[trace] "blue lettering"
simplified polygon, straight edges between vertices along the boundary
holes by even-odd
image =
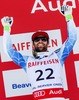
[[[20,88],[18,89],[23,88],[31,87],[31,83],[28,83],[24,84],[12,84],[12,89],[15,89]]]

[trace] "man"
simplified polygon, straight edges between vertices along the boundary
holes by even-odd
[[[14,62],[23,68],[28,75],[29,78],[32,85],[33,94],[34,100],[64,100],[64,93],[62,79],[63,81],[62,74],[62,67],[65,60],[68,56],[72,49],[76,41],[76,28],[73,20],[72,13],[72,8],[69,6],[62,6],[60,11],[65,17],[67,22],[68,32],[68,36],[67,40],[63,43],[62,47],[54,52],[53,52],[50,54],[47,49],[49,42],[49,37],[47,33],[42,31],[35,32],[32,36],[33,50],[33,57],[28,56],[24,56],[22,55],[17,51],[13,49],[11,40],[10,35],[11,27],[13,23],[13,18],[11,17],[3,17],[1,21],[4,28],[4,31],[3,42],[4,49],[6,52],[6,48],[9,55]]]

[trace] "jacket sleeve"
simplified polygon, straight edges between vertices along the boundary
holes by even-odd
[[[12,43],[10,33],[8,31],[4,31],[3,40],[3,45],[5,53],[8,54],[13,61],[15,63],[20,66],[25,70],[26,70],[26,63],[24,58],[18,51],[14,50],[13,46],[12,48]]]
[[[63,44],[59,51],[58,50],[57,54],[60,60],[61,64],[63,64],[65,60],[68,56],[73,48],[74,45],[77,39],[77,32],[75,24],[73,20],[73,19],[68,22],[67,23],[68,37],[64,43]]]

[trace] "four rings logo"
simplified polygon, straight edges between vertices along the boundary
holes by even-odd
[[[42,96],[45,96],[45,91],[42,90],[42,91],[33,92],[35,93],[33,94],[35,98]]]

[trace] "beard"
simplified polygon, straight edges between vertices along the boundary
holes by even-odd
[[[45,48],[41,48],[43,49],[36,48],[35,51],[38,52],[46,52],[48,50]]]
[[[35,51],[38,52],[46,52],[47,50],[47,46],[37,46],[39,47],[35,47]]]

